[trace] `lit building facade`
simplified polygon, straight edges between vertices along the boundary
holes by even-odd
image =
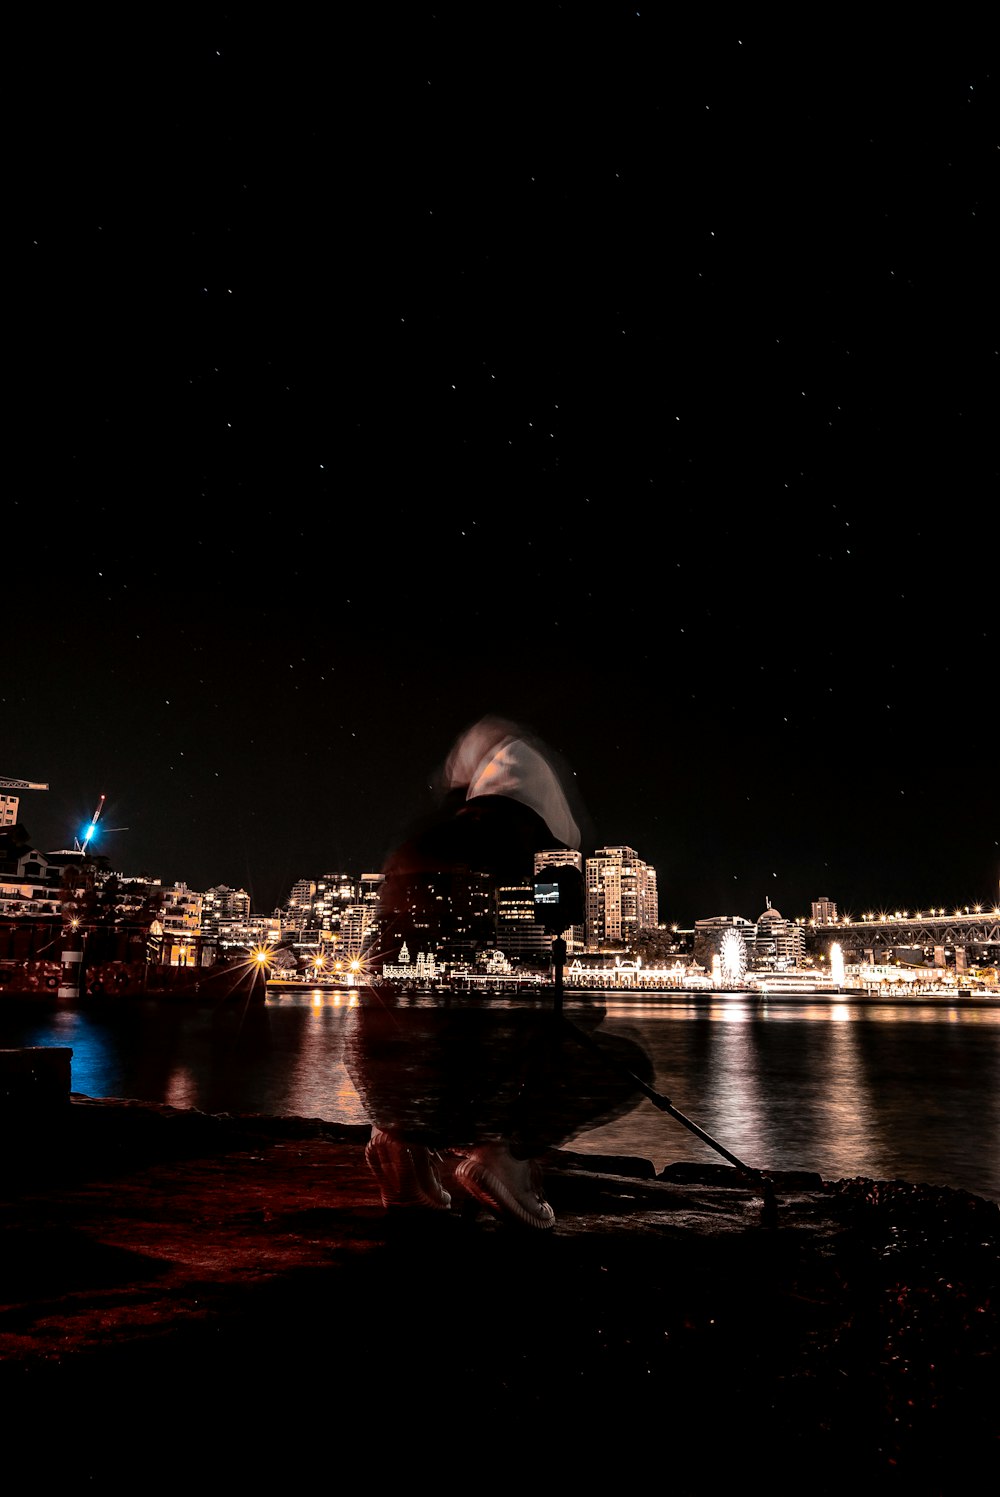
[[[251,898],[245,890],[235,890],[224,884],[205,891],[202,896],[201,924],[203,934],[213,936],[218,934],[220,923],[246,920],[251,915]]]
[[[370,925],[373,917],[372,907],[366,904],[356,903],[347,906],[341,913],[338,932],[334,944],[335,952],[349,960],[361,957],[365,949]]]
[[[551,950],[551,938],[535,918],[534,883],[507,883],[499,885],[496,892],[496,947],[512,960],[536,965],[545,963]]]
[[[344,912],[357,901],[358,895],[357,881],[346,872],[325,873],[315,884],[310,909],[309,926],[327,936],[336,934],[340,928]]]
[[[804,965],[806,955],[806,933],[801,924],[787,919],[768,902],[766,910],[758,917],[755,942],[751,955],[751,965],[758,970],[770,966],[777,970]]]
[[[540,850],[534,856],[534,872],[536,877],[545,867],[562,866],[572,866],[580,872],[581,880],[585,879],[583,855],[579,852],[562,848]],[[586,934],[585,923],[572,926],[562,933],[568,955],[583,950],[586,944]],[[543,932],[546,951],[551,952],[551,937]]]
[[[175,882],[170,888],[162,890],[162,902],[159,920],[162,937],[161,962],[168,965],[194,966],[200,964],[202,949],[202,893],[191,890],[184,882]]]
[[[300,936],[312,928],[313,920],[313,907],[317,891],[317,884],[314,880],[300,879],[294,883],[286,900],[281,919],[283,933]]]
[[[585,897],[586,943],[589,950],[598,951],[605,945],[630,947],[642,929],[655,928],[658,924],[658,896],[655,870],[643,861],[630,846],[600,848],[594,855],[585,859]]]
[[[369,942],[368,955],[376,965],[397,964],[402,944],[406,944],[411,955],[433,956],[439,964],[472,964],[477,952],[495,946],[495,904],[493,883],[489,875],[472,872],[420,872],[394,881],[392,910],[380,912],[377,940]]]
[[[740,916],[721,915],[697,920],[694,927],[693,953],[695,962],[707,971],[712,971],[714,962],[719,958],[723,945],[730,932],[735,932],[742,940],[750,962],[756,942],[757,929],[756,924]]]

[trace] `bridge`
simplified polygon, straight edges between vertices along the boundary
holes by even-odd
[[[878,965],[897,949],[933,952],[933,965],[951,965],[949,954],[959,971],[974,963],[994,964],[1000,956],[1000,908],[999,904],[988,910],[972,908],[950,911],[936,909],[913,912],[902,911],[866,915],[859,919],[845,918],[809,925],[809,935],[812,942],[838,941],[848,959],[866,960]]]

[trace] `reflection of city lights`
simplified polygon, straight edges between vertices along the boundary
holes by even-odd
[[[356,984],[366,982],[371,979],[372,972],[371,961],[367,958],[362,956],[350,958],[337,964],[338,970],[344,968],[344,978],[348,986],[352,987]]]

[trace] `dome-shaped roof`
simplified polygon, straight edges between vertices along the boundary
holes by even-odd
[[[778,910],[768,905],[764,912],[758,918],[758,923],[765,921],[775,920],[780,921],[784,918]]]

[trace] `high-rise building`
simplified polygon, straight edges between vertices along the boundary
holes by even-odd
[[[812,919],[815,924],[825,924],[836,923],[838,916],[837,904],[825,896],[821,896],[813,901],[811,907]]]
[[[496,892],[496,947],[510,959],[535,965],[544,964],[551,949],[551,938],[536,920],[533,883],[507,882],[499,885]]]
[[[599,951],[606,945],[629,947],[642,929],[655,928],[658,924],[658,896],[655,870],[644,862],[630,846],[600,848],[585,860],[586,940],[588,950]]]
[[[220,920],[246,919],[251,914],[251,900],[249,894],[243,889],[235,890],[223,884],[205,891],[202,897],[202,919],[204,925],[209,919]]]
[[[564,848],[542,850],[534,854],[534,870],[536,877],[545,867],[572,866],[578,870],[583,881],[584,877],[584,861],[582,853]],[[566,943],[567,954],[583,950],[586,943],[585,925],[581,922],[570,927],[561,934]],[[546,949],[551,950],[551,937],[543,932]]]
[[[394,879],[392,910],[380,909],[378,915],[378,935],[371,947],[372,959],[379,965],[396,963],[401,946],[405,942],[412,956],[433,955],[439,963],[470,963],[479,951],[495,946],[495,906],[493,881],[488,874],[464,871],[421,872]]]
[[[317,886],[315,881],[307,879],[299,879],[294,883],[286,900],[281,917],[281,928],[284,935],[302,937],[311,930],[313,922],[313,907],[316,896]]]
[[[362,956],[365,947],[368,928],[373,913],[371,905],[361,904],[352,904],[345,907],[341,914],[339,926],[339,937],[336,948],[346,959],[351,960]]]
[[[545,867],[558,866],[571,866],[577,868],[583,874],[583,856],[580,852],[562,848],[540,850],[534,854],[534,870],[536,874]]]
[[[325,873],[316,883],[312,901],[312,922],[321,930],[337,929],[339,922],[340,912],[357,900],[357,883],[348,873]]]

